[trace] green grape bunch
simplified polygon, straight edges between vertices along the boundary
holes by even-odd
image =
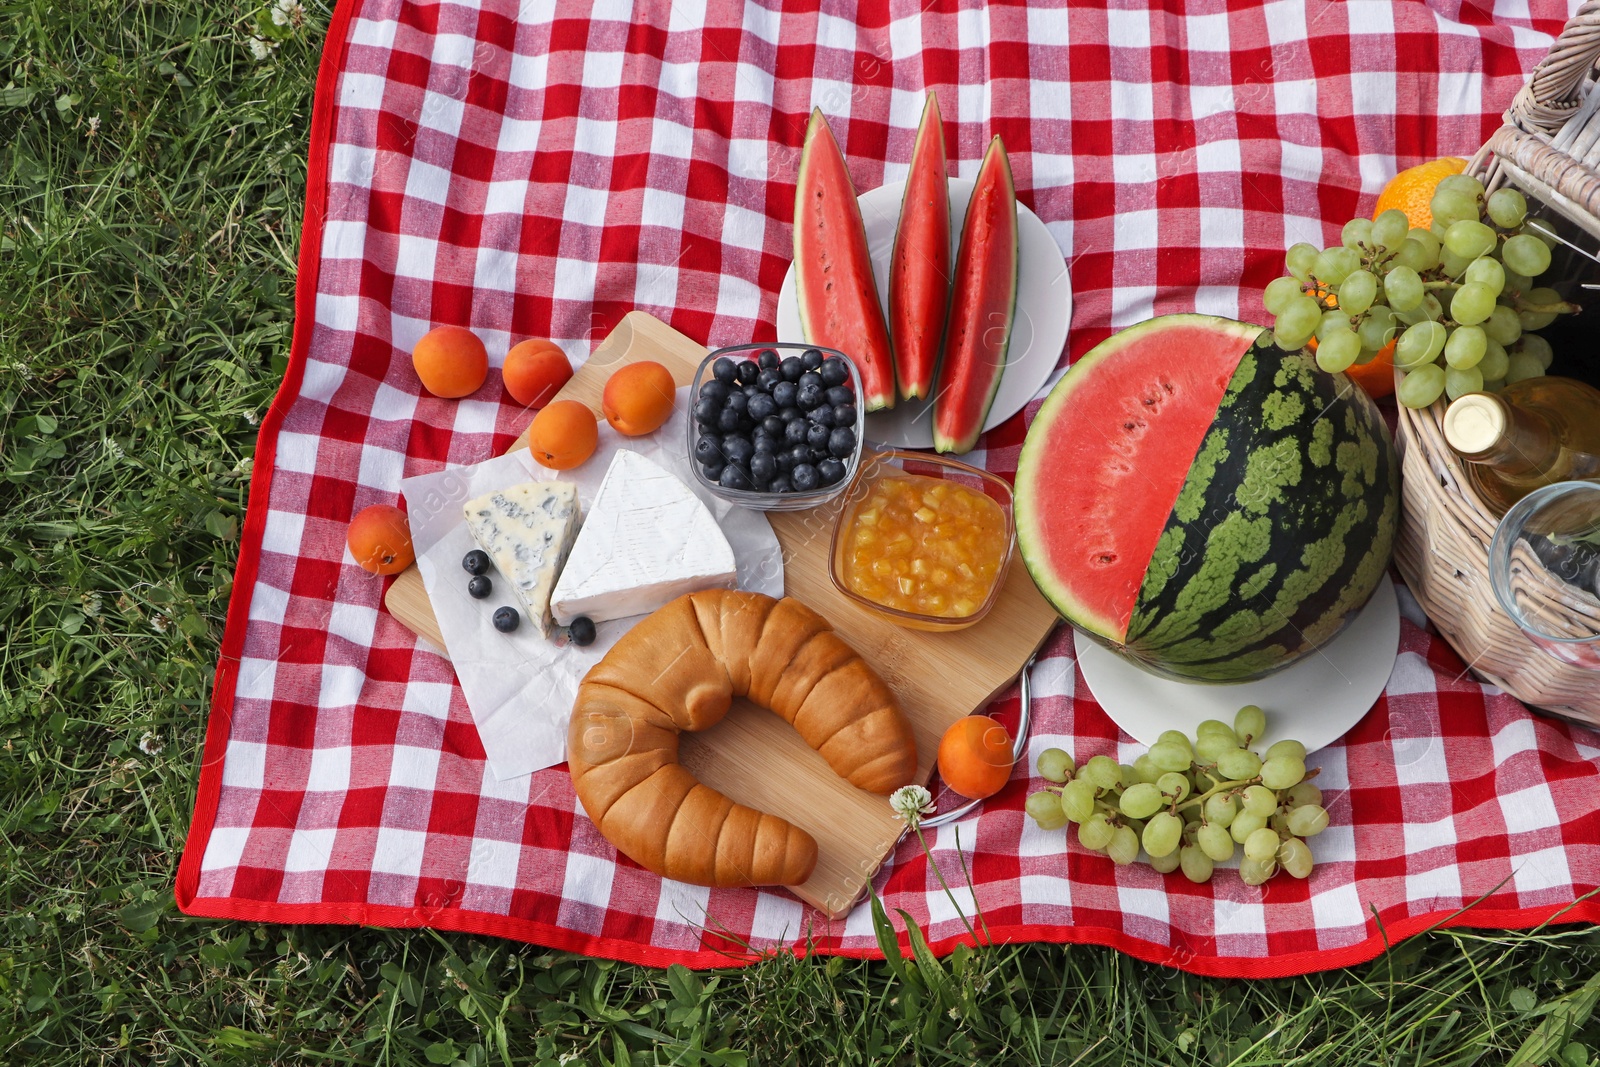
[[[1506,383],[1544,374],[1553,360],[1551,345],[1536,333],[1561,314],[1580,310],[1552,289],[1532,285],[1549,267],[1556,239],[1545,223],[1529,218],[1526,198],[1515,189],[1501,188],[1489,195],[1476,177],[1456,173],[1441,180],[1431,200],[1432,228],[1412,228],[1402,210],[1384,210],[1375,220],[1353,219],[1343,227],[1340,245],[1323,249],[1302,241],[1286,253],[1287,274],[1266,285],[1264,303],[1273,320],[1274,342],[1284,350],[1299,351],[1315,341],[1318,366],[1332,374],[1371,362],[1392,340],[1395,366],[1404,373],[1396,390],[1399,402],[1415,409],[1471,392],[1499,390]]]
[[[1253,704],[1240,709],[1231,725],[1215,719],[1200,723],[1194,740],[1179,730],[1169,730],[1130,766],[1100,754],[1079,767],[1065,750],[1050,747],[1037,758],[1038,771],[1051,785],[1027,798],[1025,809],[1042,830],[1057,830],[1074,824],[1079,844],[1107,855],[1119,866],[1134,862],[1142,852],[1151,866],[1164,874],[1179,870],[1194,883],[1209,882],[1216,865],[1227,862],[1242,848],[1239,876],[1249,885],[1261,885],[1280,870],[1302,880],[1310,875],[1315,862],[1306,840],[1328,827],[1320,789],[1310,781],[1319,771],[1306,769],[1306,748],[1298,741],[1282,739],[1258,754],[1254,744],[1266,733],[1266,712]]]

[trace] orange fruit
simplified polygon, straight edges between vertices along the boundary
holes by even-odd
[[[1395,391],[1393,357],[1397,337],[1381,348],[1370,362],[1364,365],[1352,365],[1343,372],[1375,399],[1390,395]],[[1318,340],[1314,337],[1307,342],[1307,349],[1314,354],[1318,347]]]
[[[356,562],[367,571],[380,575],[392,575],[403,571],[415,561],[415,554],[406,514],[395,506],[379,504],[366,507],[352,519],[347,532],[347,545]]]
[[[662,364],[652,361],[640,361],[623,366],[611,375],[604,388],[602,396],[602,411],[609,424],[620,433],[629,436],[638,436],[652,432],[664,424],[672,412],[675,400],[676,386],[671,374]]]
[[[954,791],[970,799],[982,799],[997,793],[1009,779],[1013,764],[1011,739],[1002,725],[992,717],[973,715],[957,720],[943,735],[938,749],[937,764],[941,778]]]
[[[1353,365],[1344,372],[1373,398],[1379,398],[1393,394],[1395,390],[1393,358],[1396,342],[1392,340],[1366,365]]]
[[[529,431],[529,448],[535,460],[545,467],[556,470],[569,470],[585,462],[595,451],[598,441],[597,419],[590,409],[579,401],[563,400],[550,403],[535,416]]]
[[[503,385],[513,399],[525,407],[540,408],[548,404],[574,374],[571,365],[561,348],[547,339],[528,339],[518,343],[508,351],[502,370]]]
[[[1406,169],[1400,172],[1387,184],[1377,200],[1373,215],[1374,219],[1385,210],[1398,209],[1405,213],[1412,227],[1428,228],[1432,225],[1431,200],[1436,187],[1445,176],[1464,172],[1467,161],[1459,157],[1446,157]]]
[[[455,326],[439,326],[430,331],[419,340],[412,353],[413,366],[424,387],[429,393],[442,398],[457,398],[467,396],[481,387],[487,377],[488,365],[487,353],[483,342],[469,330]]]

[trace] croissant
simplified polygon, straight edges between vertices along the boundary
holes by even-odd
[[[784,819],[737,803],[700,782],[678,762],[678,733],[708,729],[723,718],[735,696],[742,695],[782,716],[843,777],[859,788],[884,795],[914,780],[918,759],[911,726],[890,689],[818,614],[796,600],[735,591],[711,590],[679,597],[638,623],[587,673],[580,685],[569,727],[568,763],[576,795],[603,836],[632,860],[663,877],[708,886],[796,885],[809,879],[818,857],[815,839]]]

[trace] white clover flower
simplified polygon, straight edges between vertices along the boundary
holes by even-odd
[[[244,418],[247,423],[253,426],[258,424],[258,414],[253,410],[249,410],[244,413]]]
[[[86,136],[91,138],[97,135],[101,124],[101,117],[97,114],[88,118]]]
[[[889,804],[898,817],[914,828],[918,825],[922,816],[933,811],[933,799],[931,793],[921,785],[907,785],[895,790],[889,797]]]
[[[146,755],[155,756],[164,750],[164,741],[152,731],[146,731],[141,737],[138,743],[138,749]]]
[[[269,57],[277,46],[276,42],[257,36],[253,36],[248,39],[247,43],[252,56],[259,61],[264,60]]]
[[[167,633],[169,624],[166,617],[161,614],[154,614],[150,620],[153,631],[154,630],[158,633]]]
[[[91,617],[97,616],[103,608],[103,598],[97,593],[95,594],[86,594],[82,599],[82,609],[85,615]]]
[[[298,27],[303,24],[305,17],[305,12],[302,4],[297,0],[276,0],[271,10],[271,17],[274,25]]]

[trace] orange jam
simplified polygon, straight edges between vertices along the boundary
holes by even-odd
[[[843,548],[842,575],[847,587],[858,595],[889,608],[942,618],[960,618],[977,613],[989,596],[1009,540],[1006,516],[1001,506],[985,494],[952,481],[920,476],[896,476],[880,478],[856,507]]]

